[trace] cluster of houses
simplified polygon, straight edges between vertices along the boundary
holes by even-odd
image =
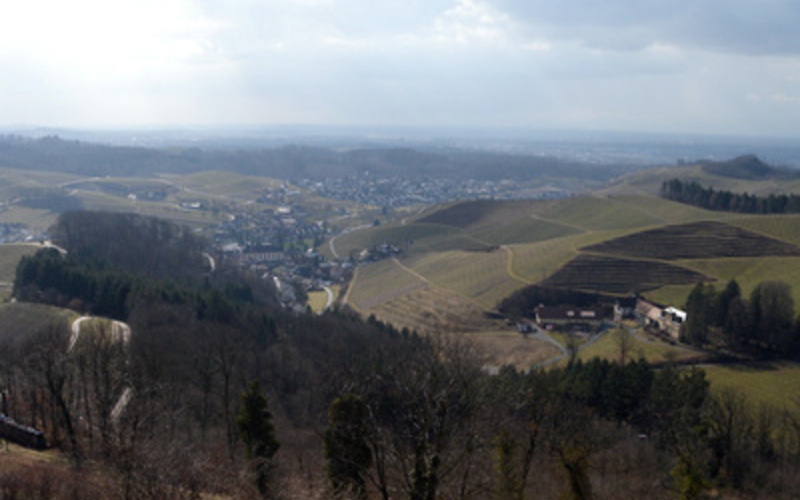
[[[655,329],[677,340],[680,333],[680,328],[687,318],[687,313],[674,307],[663,306],[639,297],[625,297],[617,300],[613,307],[592,306],[588,307],[562,306],[551,306],[539,305],[534,310],[535,326],[547,330],[561,330],[591,332],[598,332],[604,324],[612,322],[618,323],[626,319],[636,319],[641,326]],[[521,331],[530,331],[534,325],[530,323],[521,323],[519,327]]]

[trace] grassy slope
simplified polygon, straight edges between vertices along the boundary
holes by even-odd
[[[704,368],[713,389],[730,389],[740,391],[746,394],[750,402],[756,405],[764,404],[778,408],[796,408],[800,400],[800,364],[785,362],[754,365],[742,365],[708,366]]]
[[[639,336],[632,339],[632,346],[628,355],[629,359],[643,358],[652,363],[656,363],[671,360],[679,360],[690,359],[699,355],[697,352],[679,345],[672,345],[657,339],[646,337],[646,341]],[[610,331],[595,343],[579,352],[578,358],[586,360],[597,357],[614,361],[619,361],[619,350],[614,331]]]

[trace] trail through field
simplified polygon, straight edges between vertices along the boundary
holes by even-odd
[[[327,311],[332,305],[334,300],[334,296],[333,292],[329,287],[325,286],[323,288],[324,292],[325,291],[327,298],[326,303],[323,309],[323,311]]]
[[[363,225],[347,228],[338,234],[332,237],[329,241],[329,247],[334,258],[339,259],[341,258],[336,251],[335,246],[335,240],[344,235],[355,231],[368,228],[373,226],[370,224]]]
[[[502,245],[500,248],[506,252],[508,256],[507,261],[507,273],[511,278],[529,285],[534,283],[515,273],[513,269],[513,250],[507,245]]]
[[[128,324],[114,319],[111,323],[111,340],[114,342],[120,342],[125,345],[129,344],[132,330]],[[133,391],[131,387],[125,387],[122,393],[113,408],[111,414],[111,421],[115,423],[118,421],[132,397]],[[75,347],[81,334],[83,324],[87,321],[101,319],[89,316],[81,316],[73,321],[71,328],[71,332],[67,352],[71,352]]]
[[[216,269],[216,262],[214,258],[209,253],[203,252],[202,254],[203,256],[207,261],[209,265],[210,273],[214,273]]]
[[[559,348],[562,354],[558,356],[548,359],[535,366],[539,367],[545,367],[557,363],[565,358],[569,355],[568,349],[562,345],[556,340],[545,332],[540,329],[533,335],[531,337],[549,342]],[[586,342],[577,347],[577,351],[579,352],[591,346],[605,336],[608,329],[606,329],[591,337],[587,342]]]

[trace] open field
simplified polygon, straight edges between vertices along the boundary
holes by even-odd
[[[263,177],[248,176],[232,172],[218,171],[208,171],[199,173],[182,176],[163,177],[183,189],[182,196],[189,197],[196,195],[228,200],[247,201],[258,198],[260,192],[266,188],[276,188],[283,185],[284,181]]]
[[[730,224],[734,224],[748,230],[759,233],[800,246],[800,215],[785,215],[753,216],[737,218],[728,221]]]
[[[477,230],[499,225],[506,225],[511,222],[544,212],[556,202],[548,200],[487,201],[487,200],[458,202],[451,204],[417,219],[415,223],[427,223],[440,224],[454,227],[464,230]]]
[[[65,329],[64,344],[66,349],[68,338],[68,330],[69,321],[77,315],[73,311],[34,303],[9,303],[0,305],[0,342],[18,342],[51,325],[56,325]]]
[[[547,220],[542,220],[531,216],[518,219],[508,224],[488,227],[472,232],[473,236],[481,240],[494,245],[532,243],[571,235],[579,233],[579,229]]]
[[[616,202],[629,207],[633,210],[645,213],[666,224],[673,224],[712,220],[728,220],[736,215],[724,212],[709,211],[689,205],[656,197],[644,196],[623,195],[610,197]]]
[[[57,215],[47,210],[30,208],[19,206],[13,206],[6,210],[0,211],[0,223],[21,223],[29,227],[36,232],[44,232],[56,222]]]
[[[456,333],[497,330],[503,326],[502,321],[488,319],[483,310],[471,302],[444,289],[427,287],[418,289],[395,297],[368,311],[380,319],[391,323],[398,328],[406,327],[424,333]]]
[[[428,286],[426,282],[403,268],[393,258],[359,266],[358,275],[350,284],[349,301],[350,305],[360,310],[365,311],[375,308],[396,297]]]
[[[328,298],[327,292],[323,290],[308,291],[308,304],[312,311],[316,313],[320,313],[324,311]],[[337,285],[334,285],[330,287],[333,294],[334,303],[340,294],[341,287]]]
[[[686,360],[694,358],[700,358],[705,355],[699,352],[680,345],[673,345],[641,333],[632,338],[632,347],[627,355],[628,359],[637,359],[642,357],[651,363],[656,363],[668,361]],[[597,341],[579,352],[578,357],[584,361],[597,357],[617,362],[620,358],[619,348],[615,336],[615,329],[607,332]]]
[[[736,279],[740,286],[745,297],[749,296],[750,292],[759,284],[765,281],[784,281],[790,285],[793,290],[800,290],[800,257],[764,257],[760,258],[741,258],[700,260],[681,262],[683,264],[719,280],[716,285],[719,290],[731,279]],[[800,295],[795,291],[795,300],[800,299]]]
[[[500,248],[489,252],[468,252],[458,251],[427,254],[417,259],[409,259],[406,265],[432,282],[455,293],[475,301],[486,309],[491,309],[504,297],[527,283],[513,278],[507,273],[508,253]]]
[[[28,255],[32,255],[42,247],[35,244],[0,244],[0,282],[10,283],[14,281],[17,266],[22,257]]]
[[[357,230],[342,235],[335,240],[335,245],[338,255],[347,256],[352,252],[362,249],[368,249],[385,243],[403,248],[412,248],[415,241],[438,236],[447,236],[459,232],[455,229],[447,226],[432,224],[412,224],[406,225],[395,224],[386,226],[379,226],[365,230]]]
[[[536,364],[558,355],[560,351],[550,343],[540,340],[526,337],[517,332],[504,330],[505,331],[489,331],[464,334],[461,338],[473,343],[486,357],[486,362],[491,365],[499,366],[504,365],[511,365],[520,370],[525,370]]]
[[[800,403],[800,364],[787,362],[774,362],[776,363],[720,365],[711,365],[703,367],[711,384],[712,390],[730,389],[742,392],[752,404],[757,405],[765,404],[779,409],[788,408],[797,408]]]
[[[560,200],[543,213],[542,217],[570,226],[582,229],[586,231],[596,231],[639,228],[656,225],[663,221],[644,211],[609,198],[588,197],[572,198]]]

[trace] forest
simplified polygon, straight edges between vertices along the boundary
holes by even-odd
[[[660,196],[663,198],[691,205],[710,210],[758,214],[775,214],[800,213],[800,195],[794,194],[774,194],[764,197],[743,193],[737,193],[721,190],[715,190],[711,187],[705,188],[697,182],[674,179],[663,182],[660,191]]]
[[[50,321],[23,334],[0,333],[0,387],[7,416],[43,431],[52,447],[62,452],[69,466],[45,463],[0,467],[0,498],[194,499],[199,498],[481,499],[570,498],[701,498],[715,490],[751,498],[793,498],[800,487],[800,401],[781,408],[753,408],[740,393],[711,391],[702,369],[654,368],[643,360],[581,361],[574,357],[553,368],[522,371],[506,366],[493,376],[484,369],[483,355],[460,337],[417,334],[341,309],[318,315],[285,311],[276,306],[268,280],[255,279],[221,263],[211,274],[198,256],[203,242],[190,242],[183,228],[147,218],[99,213],[63,214],[53,232],[68,254],[47,248],[20,263],[15,288],[16,299],[64,305],[80,313],[106,313],[129,324],[132,331],[129,343],[116,342],[107,322],[92,322],[73,348],[68,347],[69,324]],[[158,277],[144,270],[152,256],[136,259],[122,251],[129,239],[173,262],[171,275]],[[119,290],[109,310],[103,303],[104,288]],[[118,401],[127,388],[133,396],[120,410]]]
[[[715,341],[732,351],[764,359],[794,359],[800,354],[800,318],[795,317],[794,304],[790,285],[780,281],[765,281],[755,287],[748,298],[744,298],[736,280],[730,280],[723,290],[719,291],[712,284],[698,283],[689,294],[685,307],[688,315],[687,322],[683,325],[682,334],[687,341],[699,347]]]

